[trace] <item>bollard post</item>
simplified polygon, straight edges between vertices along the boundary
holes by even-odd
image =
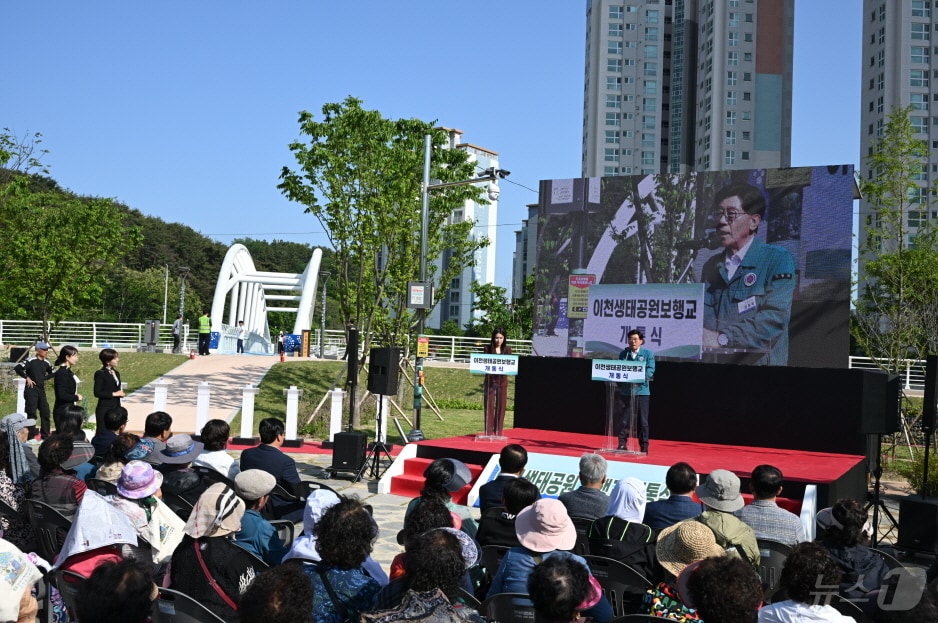
[[[25,378],[17,377],[15,380],[17,390],[16,409],[16,413],[25,413],[25,398],[24,393],[26,385],[26,381]]]
[[[257,440],[253,433],[254,418],[255,398],[259,391],[258,387],[247,385],[242,389],[242,399],[241,422],[240,436],[233,439],[233,443],[240,445],[254,445]]]
[[[302,441],[297,438],[299,401],[300,396],[303,394],[303,390],[299,389],[295,386],[290,386],[288,390],[283,390],[287,400],[286,408],[285,435],[285,440],[283,445],[289,447],[301,447]]]
[[[154,387],[154,400],[153,407],[154,411],[166,411],[168,392],[168,382],[161,378],[153,383]]]
[[[330,413],[329,436],[330,442],[334,442],[334,435],[339,432],[342,432],[342,426],[345,392],[340,388],[336,387],[331,390],[331,406]]]
[[[196,410],[196,417],[195,434],[200,435],[202,429],[209,419],[209,414],[211,393],[210,384],[206,381],[199,384],[198,388]]]

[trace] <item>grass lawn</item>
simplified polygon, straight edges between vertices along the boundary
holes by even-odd
[[[127,392],[130,393],[172,370],[186,361],[186,355],[179,355],[156,353],[120,352],[120,359],[117,366],[123,382],[128,384]],[[81,381],[77,392],[83,396],[86,412],[92,416],[97,402],[93,395],[94,374],[101,366],[97,351],[80,351],[79,361],[74,370],[76,375]],[[15,390],[0,392],[0,417],[15,411],[16,405]],[[46,392],[51,410],[54,402],[53,380],[46,382]],[[50,356],[50,365],[55,358]],[[13,376],[12,367],[9,373]]]

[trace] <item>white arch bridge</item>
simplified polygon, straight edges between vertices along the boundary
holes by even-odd
[[[235,351],[238,320],[243,320],[247,333],[244,346],[245,352],[258,353],[273,353],[276,338],[271,338],[267,315],[271,311],[296,313],[292,334],[302,334],[303,330],[311,329],[314,305],[317,291],[322,252],[319,248],[314,249],[310,260],[303,273],[277,273],[257,270],[248,249],[243,244],[235,244],[230,247],[221,266],[211,309],[212,332],[218,334],[218,350],[230,352]]]

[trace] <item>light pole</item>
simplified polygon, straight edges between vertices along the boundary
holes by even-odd
[[[426,134],[425,141],[421,203],[420,254],[419,263],[419,282],[426,287],[427,273],[427,265],[430,192],[434,190],[483,182],[493,182],[488,189],[490,199],[497,201],[499,190],[495,182],[500,178],[505,179],[511,172],[493,167],[486,169],[480,177],[468,180],[430,184],[430,179],[432,148],[432,135]],[[414,391],[414,428],[408,434],[408,441],[421,441],[425,439],[421,429],[423,360],[418,346],[418,350],[415,362]],[[433,307],[433,289],[428,287],[425,295],[430,301],[421,301],[421,305],[410,305],[417,308],[418,317],[417,330],[419,339],[424,333],[427,310]]]
[[[167,311],[168,289],[169,273],[169,269],[168,265],[164,265],[164,297],[162,319],[162,323],[166,325],[167,319]]]
[[[320,325],[319,348],[319,358],[324,359],[324,337],[326,318],[326,309],[327,283],[331,272],[323,271],[319,273],[320,280],[322,281],[322,293],[321,310]]]

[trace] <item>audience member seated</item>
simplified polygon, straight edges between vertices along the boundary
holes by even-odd
[[[372,610],[381,585],[364,569],[364,563],[371,551],[378,534],[378,527],[371,515],[358,499],[341,496],[339,502],[327,509],[313,529],[321,561],[303,564],[303,569],[311,581],[314,595],[313,618],[317,623],[341,623],[347,620],[358,620],[360,613]]]
[[[12,471],[8,474],[13,481],[19,484],[26,484],[40,477],[40,469],[36,454],[27,443],[29,436],[29,429],[35,426],[35,420],[28,419],[26,415],[21,413],[13,413],[0,420],[0,431],[6,433],[7,444],[9,445],[10,458]]]
[[[666,475],[666,485],[670,494],[668,498],[648,503],[646,507],[643,523],[658,531],[684,520],[698,516],[706,509],[703,504],[693,499],[692,495],[697,483],[697,475],[692,466],[685,462],[678,462],[669,468]]]
[[[280,450],[285,439],[284,422],[276,418],[263,418],[259,425],[260,444],[241,453],[240,470],[261,469],[273,475],[279,485],[289,492],[294,492],[301,481],[293,458]],[[303,502],[292,502],[274,496],[272,501],[275,517],[298,521],[303,517]]]
[[[71,571],[85,577],[89,577],[98,565],[104,562],[118,562],[126,558],[134,558],[138,542],[136,529],[128,516],[110,504],[106,498],[90,490],[85,493],[55,564],[55,568]],[[143,562],[149,562],[149,551],[142,553]]]
[[[242,593],[254,578],[252,568],[250,577],[244,577],[245,571],[231,564],[231,547],[225,547],[223,541],[230,540],[240,528],[246,505],[233,489],[219,482],[209,487],[198,500],[184,529],[185,535],[173,554],[170,567],[171,587],[181,591],[194,598],[224,620],[231,621],[238,620],[237,607]]]
[[[766,606],[761,609],[758,616],[759,623],[788,623],[794,621],[833,623],[854,623],[853,618],[842,614],[828,604],[841,580],[840,570],[825,548],[819,543],[802,543],[794,546],[784,563],[779,582],[781,588],[785,589],[787,599]]]
[[[258,575],[241,597],[238,610],[241,621],[253,623],[312,623],[313,597],[312,586],[306,574],[295,565],[285,565],[273,568]]]
[[[554,556],[571,558],[588,570],[589,566],[584,559],[569,552],[576,544],[576,530],[563,504],[556,499],[543,498],[518,513],[516,520],[516,533],[521,545],[508,550],[504,556],[490,586],[487,597],[500,593],[526,593],[529,576],[537,564]],[[606,623],[612,619],[612,608],[607,599],[603,598],[584,614],[601,623]]]
[[[113,407],[104,412],[103,418],[103,425],[96,432],[92,438],[91,442],[94,449],[94,457],[104,457],[113,442],[126,426],[128,419],[128,413],[126,409],[122,407]]]
[[[219,419],[212,419],[205,424],[201,432],[201,440],[204,445],[204,450],[192,462],[192,466],[209,467],[232,481],[240,471],[240,464],[226,450],[230,433],[230,427],[226,421]]]
[[[717,543],[732,553],[741,557],[754,566],[758,566],[761,558],[753,529],[732,514],[744,506],[744,501],[740,492],[740,479],[728,470],[717,469],[710,473],[705,482],[696,488],[696,495],[707,508],[697,519],[711,529],[716,537]]]
[[[659,534],[656,546],[656,555],[659,572],[653,582],[658,580],[658,584],[646,592],[642,612],[660,617],[689,621],[696,621],[700,618],[694,610],[683,602],[677,588],[677,578],[685,568],[697,561],[708,557],[725,555],[725,550],[717,544],[715,534],[701,522],[687,520],[663,529]]]
[[[105,498],[113,507],[127,516],[136,531],[138,537],[149,543],[149,550],[142,542],[133,548],[124,547],[125,557],[133,557],[141,560],[152,561],[155,571],[168,560],[182,537],[183,522],[160,500],[163,477],[152,465],[140,460],[132,460],[125,465],[116,484],[117,493]]]
[[[608,515],[592,522],[588,533],[590,554],[597,555],[621,561],[651,579],[655,574],[655,552],[656,532],[648,526],[641,523],[646,503],[646,487],[642,481],[632,476],[618,481],[611,494]]]
[[[42,577],[43,573],[32,561],[26,553],[5,539],[0,538],[0,621],[15,623],[35,623],[38,610],[38,604],[33,594],[33,586]]]
[[[390,580],[394,580],[406,573],[406,553],[421,534],[435,528],[454,527],[454,517],[452,512],[447,509],[445,505],[434,499],[427,499],[422,502],[405,518],[403,527],[397,536],[398,543],[404,546],[405,551],[397,554],[391,563],[389,571]],[[385,609],[391,606],[378,602],[377,609]]]
[[[688,577],[687,583],[690,599],[703,621],[711,623],[757,623],[758,611],[763,599],[761,582],[753,567],[743,560],[728,555],[703,559]]]
[[[172,418],[168,413],[161,411],[156,411],[148,415],[145,420],[144,435],[142,440],[153,446],[151,453],[142,459],[150,464],[159,465],[161,461],[161,456],[160,452],[165,448],[165,443],[172,435]]]
[[[73,467],[76,477],[84,480],[94,471],[95,465],[90,461],[94,454],[94,446],[88,441],[83,427],[85,420],[85,410],[79,405],[67,405],[61,409],[56,419],[57,425],[56,433],[67,435],[73,439],[75,452],[87,455],[87,459],[82,463]]]
[[[536,620],[542,623],[572,623],[579,620],[581,612],[588,609],[597,603],[602,595],[601,588],[596,581],[583,566],[570,559],[562,557],[551,557],[535,567],[529,578],[527,591],[533,604],[537,616]]]
[[[581,488],[564,493],[558,498],[566,508],[569,516],[595,520],[605,515],[609,506],[609,496],[601,490],[606,480],[607,470],[607,461],[600,455],[593,453],[581,455],[579,463],[579,479]]]
[[[452,494],[458,492],[471,481],[471,473],[468,467],[462,462],[456,459],[442,458],[431,463],[424,472],[425,483],[419,497],[412,499],[405,510],[405,519],[424,499],[434,499],[445,505],[449,509],[458,515],[462,522],[461,529],[472,537],[476,536],[478,525],[471,512],[467,507],[455,504],[452,499]]]
[[[204,480],[190,468],[191,461],[202,451],[203,443],[194,441],[189,434],[177,434],[166,441],[165,447],[161,452],[159,468],[163,475],[163,481],[162,488],[179,496],[194,505],[201,495],[212,481]]]
[[[245,503],[246,509],[241,521],[241,527],[235,536],[235,542],[265,561],[269,566],[279,565],[287,552],[287,550],[272,524],[260,514],[260,510],[266,505],[270,493],[276,485],[276,480],[272,475],[262,470],[253,469],[241,472],[235,477],[234,484],[239,494]]]
[[[138,453],[132,452],[140,441],[140,437],[132,433],[121,432],[113,441],[104,456],[102,463],[93,474],[94,478],[109,482],[116,483],[126,463],[132,460],[140,460],[149,453],[150,449],[142,450]]]
[[[284,557],[283,562],[293,559],[303,562],[320,562],[315,527],[327,510],[338,503],[340,499],[338,495],[331,490],[323,489],[312,490],[306,501],[303,518],[303,533],[293,541],[290,549]],[[368,555],[362,565],[370,576],[378,581],[381,586],[388,584],[388,577],[379,564]]]
[[[499,474],[492,480],[479,488],[479,504],[481,513],[483,517],[488,509],[502,506],[503,490],[507,483],[522,475],[528,459],[527,452],[524,447],[518,444],[509,444],[502,448],[499,459]]]
[[[132,560],[125,560],[120,562],[106,563],[99,566],[81,586],[77,598],[77,618],[80,623],[144,623],[149,621],[153,601],[158,597],[158,590],[149,567],[142,563]]]
[[[28,432],[25,425],[20,429],[23,433],[17,432],[10,434],[10,427],[5,424],[0,432],[0,500],[19,514],[16,518],[0,514],[0,532],[3,538],[22,551],[30,552],[35,550],[36,544],[27,509],[24,502],[31,477],[28,463],[23,455],[24,451],[31,453],[31,450],[22,448],[18,435],[24,435]]]
[[[520,546],[515,529],[515,522],[517,514],[522,510],[540,499],[540,493],[538,487],[523,477],[514,479],[506,484],[503,490],[503,507],[495,507],[484,513],[477,532],[476,539],[481,546],[492,545],[511,547]]]
[[[822,543],[841,570],[840,594],[847,599],[863,600],[870,591],[879,590],[883,585],[888,569],[880,556],[865,545],[859,543],[867,520],[867,513],[856,500],[845,498],[837,501],[831,509],[831,524]]]
[[[85,463],[91,458],[93,451],[90,446],[76,448],[73,439],[68,435],[56,433],[43,440],[38,453],[41,477],[32,483],[30,497],[50,505],[66,517],[72,517],[81,501],[87,487],[83,480],[76,477],[74,468]]]
[[[381,591],[376,602],[376,611],[362,616],[362,620],[368,623],[393,623],[399,621],[466,621],[480,623],[486,622],[478,612],[461,601],[460,589],[467,589],[467,571],[479,560],[479,550],[473,539],[463,532],[454,528],[440,528],[427,531],[416,537],[406,555],[408,572],[399,580],[390,584]]]
[[[806,540],[804,529],[798,516],[778,506],[775,498],[782,493],[782,472],[776,467],[769,465],[758,465],[751,474],[750,487],[754,500],[734,514],[753,529],[757,539],[769,539],[792,546]]]

